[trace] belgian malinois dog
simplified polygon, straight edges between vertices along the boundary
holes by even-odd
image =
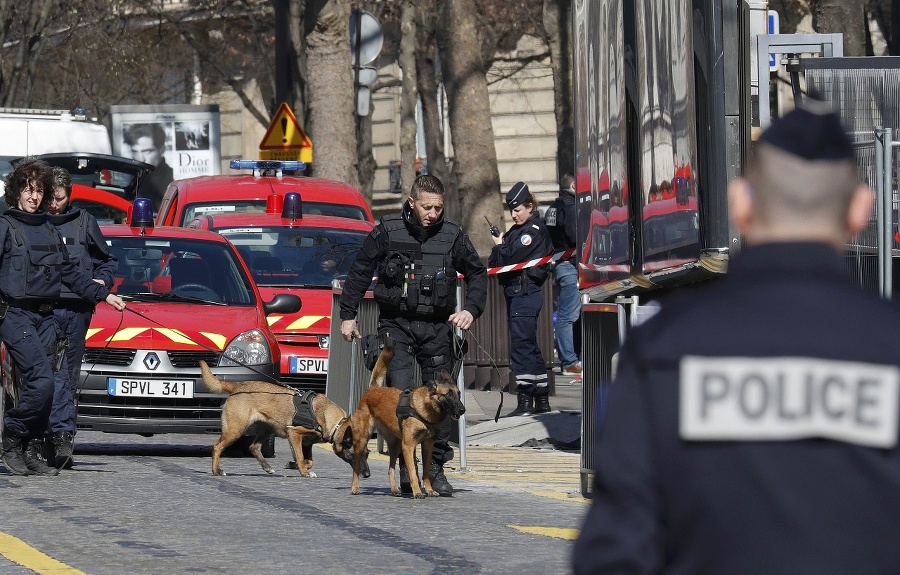
[[[275,473],[262,454],[261,444],[272,434],[288,439],[301,477],[317,477],[312,470],[312,444],[320,442],[334,442],[335,433],[348,418],[344,410],[324,395],[315,393],[305,396],[308,402],[299,404],[294,400],[303,393],[286,386],[260,381],[228,382],[216,377],[202,359],[200,365],[205,385],[212,392],[229,394],[221,410],[222,435],[212,448],[212,474],[226,476],[220,465],[220,458],[224,449],[240,438],[254,422],[258,430],[249,449],[267,474]],[[352,465],[352,451],[334,449],[337,455]],[[306,413],[297,413],[302,408]]]
[[[457,385],[445,371],[436,379],[406,393],[397,388],[383,387],[389,364],[393,356],[393,350],[386,346],[382,351],[374,368],[368,389],[361,399],[358,407],[349,420],[337,430],[334,451],[346,459],[339,451],[353,450],[353,474],[350,493],[359,494],[359,475],[368,471],[367,459],[368,455],[367,444],[373,429],[385,440],[389,454],[389,478],[392,496],[402,496],[395,472],[395,464],[402,450],[403,459],[409,473],[414,499],[440,495],[432,489],[429,471],[432,460],[432,448],[441,422],[448,416],[458,419],[465,411]],[[420,487],[416,471],[414,455],[416,445],[422,443],[424,478],[424,492]]]

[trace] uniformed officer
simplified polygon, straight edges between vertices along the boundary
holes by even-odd
[[[745,243],[724,277],[677,301],[664,302],[659,313],[629,334],[622,349],[605,416],[592,456],[596,463],[592,505],[573,551],[574,573],[692,573],[745,574],[778,573],[854,574],[897,573],[900,561],[900,449],[897,444],[900,386],[900,313],[894,305],[862,291],[847,276],[842,255],[846,240],[866,228],[873,201],[871,191],[859,184],[854,150],[836,115],[814,101],[778,119],[759,137],[744,178],[735,179],[729,189],[730,214]]]
[[[53,176],[50,166],[41,160],[26,159],[16,165],[6,178],[5,199],[10,208],[0,219],[0,292],[4,316],[0,326],[0,336],[13,360],[21,387],[18,391],[18,402],[3,415],[3,433],[0,457],[8,470],[15,475],[56,475],[59,470],[46,464],[42,458],[43,438],[47,431],[54,386],[54,378],[51,358],[56,351],[57,331],[53,310],[63,284],[80,296],[94,302],[105,301],[120,310],[125,308],[124,302],[82,270],[69,258],[62,238],[57,230],[49,221],[45,211],[53,185]]]
[[[579,379],[582,372],[582,364],[575,349],[573,327],[579,318],[581,308],[578,284],[577,256],[574,252],[569,258],[558,260],[552,272],[558,288],[557,305],[557,314],[554,329],[555,344],[561,370],[565,373],[575,374]],[[577,213],[575,183],[575,178],[570,174],[566,174],[561,178],[559,195],[546,210],[544,220],[555,252],[564,252],[577,246],[576,227]]]
[[[422,174],[414,180],[409,197],[401,213],[384,217],[365,239],[349,272],[340,301],[341,333],[348,342],[359,335],[356,319],[359,303],[370,284],[377,266],[378,281],[374,289],[374,297],[379,307],[378,336],[383,341],[390,340],[395,352],[387,376],[389,386],[405,389],[420,385],[414,379],[413,359],[418,363],[424,381],[432,380],[442,371],[452,372],[455,361],[452,326],[467,330],[484,310],[487,284],[486,270],[468,237],[457,224],[443,218],[444,188],[438,177]],[[441,495],[450,496],[453,490],[443,471],[443,465],[452,459],[453,451],[449,444],[450,420],[445,419],[433,448],[433,464],[430,473],[432,485]],[[466,279],[465,301],[460,312],[456,312],[456,289],[458,272]],[[402,492],[412,493],[405,465],[400,461],[400,480]]]
[[[85,347],[85,338],[95,307],[95,302],[83,299],[63,284],[60,299],[53,312],[56,319],[60,340],[64,348],[59,351],[65,354],[61,367],[54,375],[54,392],[50,416],[49,439],[45,453],[49,463],[57,467],[71,467],[75,426],[76,409],[74,397]],[[72,181],[69,173],[61,167],[53,167],[54,185],[48,208],[50,222],[58,229],[64,240],[70,259],[84,271],[91,274],[95,282],[111,289],[118,266],[118,259],[111,253],[95,219],[88,211],[73,207],[70,203]]]
[[[550,411],[547,370],[537,339],[537,320],[543,304],[542,286],[548,276],[545,264],[514,271],[497,274],[506,298],[510,336],[510,358],[511,368],[516,380],[517,406],[509,415],[525,415]],[[518,182],[507,192],[506,199],[514,225],[502,235],[492,238],[495,245],[489,257],[489,266],[502,266],[526,262],[552,254],[553,248],[550,237],[537,209],[537,202],[524,182]]]

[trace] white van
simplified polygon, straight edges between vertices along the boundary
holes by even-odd
[[[7,173],[11,170],[10,160],[28,156],[50,153],[73,152],[84,152],[104,154],[111,154],[111,143],[108,129],[94,119],[87,118],[82,111],[25,109],[26,108],[0,108],[0,179],[0,196],[3,192],[3,182]]]

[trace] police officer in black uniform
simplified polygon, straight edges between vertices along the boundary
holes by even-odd
[[[537,320],[543,304],[542,286],[549,275],[545,265],[540,265],[498,274],[498,278],[503,289],[507,307],[510,336],[510,364],[516,380],[517,396],[517,407],[509,414],[513,416],[549,412],[549,389],[546,365],[537,341]],[[502,266],[526,262],[552,254],[553,248],[551,240],[537,207],[537,203],[526,184],[518,181],[505,196],[514,224],[506,233],[492,238],[495,244],[489,257],[489,266]]]
[[[0,219],[0,293],[4,315],[0,328],[0,336],[14,362],[20,385],[17,403],[3,414],[3,433],[0,457],[8,470],[15,475],[57,475],[59,470],[46,464],[42,458],[43,439],[47,431],[54,386],[52,359],[57,349],[57,330],[53,310],[64,284],[76,294],[93,302],[105,301],[120,310],[124,309],[125,303],[69,259],[62,237],[49,221],[45,211],[53,185],[53,176],[50,166],[39,160],[26,159],[16,165],[6,178],[5,199],[10,208]]]
[[[578,281],[577,254],[573,252],[568,258],[558,260],[553,268],[553,273],[557,286],[557,311],[554,334],[556,348],[561,370],[579,377],[582,372],[582,364],[575,349],[574,326],[579,318],[581,308]],[[575,179],[571,174],[566,174],[561,178],[559,195],[546,210],[544,220],[555,252],[564,252],[577,246],[576,223],[578,216],[576,202]]]
[[[487,285],[486,270],[468,237],[457,224],[443,218],[444,188],[438,177],[422,174],[414,180],[408,200],[401,213],[384,217],[364,241],[348,274],[340,300],[341,333],[348,342],[359,335],[356,317],[359,304],[377,269],[378,280],[373,293],[379,307],[378,337],[395,348],[387,379],[390,386],[405,389],[420,385],[414,379],[413,359],[419,364],[424,382],[430,380],[442,371],[452,372],[455,361],[452,326],[467,330],[484,309]],[[452,459],[453,451],[449,444],[450,420],[446,418],[434,446],[432,467],[429,471],[433,488],[443,496],[452,496],[453,490],[443,471],[443,465]],[[461,311],[457,312],[456,289],[458,272],[466,279],[466,296]],[[412,490],[402,460],[400,466],[401,489],[408,494]]]
[[[870,190],[859,184],[853,148],[837,117],[819,102],[810,102],[775,121],[759,138],[744,178],[736,179],[729,188],[730,214],[745,242],[724,277],[663,305],[660,312],[630,333],[623,347],[593,459],[596,464],[592,504],[573,551],[574,573],[691,573],[746,574],[777,573],[856,574],[897,573],[900,560],[900,449],[897,444],[900,382],[900,313],[895,305],[860,290],[846,275],[845,241],[866,227],[873,202]]]
[[[50,418],[50,435],[45,452],[49,463],[57,467],[71,468],[75,425],[76,410],[74,396],[85,347],[85,338],[95,307],[95,303],[81,298],[70,289],[64,285],[54,312],[64,355],[62,366],[54,375],[54,392]],[[71,205],[72,180],[69,173],[63,168],[53,166],[54,184],[48,208],[50,222],[57,228],[62,236],[70,258],[83,271],[92,275],[94,281],[111,290],[118,266],[118,259],[110,251],[95,218],[88,212]]]

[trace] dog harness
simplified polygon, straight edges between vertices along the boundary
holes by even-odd
[[[413,390],[412,388],[403,391],[400,395],[396,412],[397,414],[399,427],[401,428],[405,419],[409,417],[413,417],[421,421],[427,426],[432,426],[436,424],[430,422],[425,419],[415,410],[410,405],[410,397]]]
[[[324,439],[324,431],[317,421],[312,408],[312,402],[317,393],[308,389],[307,391],[299,391],[294,395],[293,400],[295,411],[292,421],[292,426],[301,427],[315,430]]]

